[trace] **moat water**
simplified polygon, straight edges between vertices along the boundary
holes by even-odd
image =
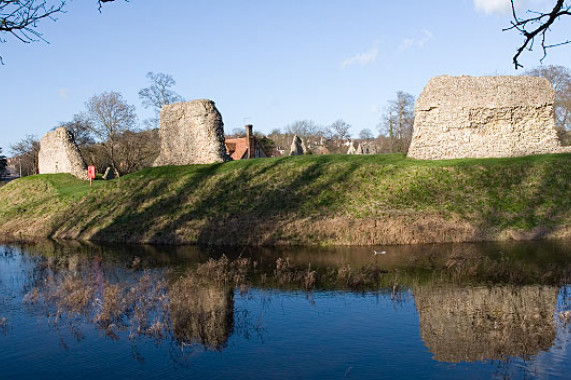
[[[338,248],[219,248],[79,245],[49,242],[33,245],[0,245],[0,379],[53,379],[288,378],[466,378],[557,378],[568,379],[571,372],[571,250],[568,242],[458,244],[392,247]]]

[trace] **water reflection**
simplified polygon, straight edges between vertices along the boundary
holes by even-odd
[[[438,245],[386,248],[388,255],[374,256],[371,248],[343,248],[267,249],[209,250],[196,247],[110,247],[76,244],[64,245],[47,242],[36,246],[0,247],[0,267],[18,259],[26,272],[21,287],[21,299],[29,313],[44,317],[50,327],[69,326],[79,340],[84,339],[81,330],[93,325],[108,338],[142,344],[148,339],[154,342],[166,342],[183,350],[189,346],[220,352],[226,350],[231,337],[248,338],[259,334],[259,327],[268,316],[262,312],[249,310],[244,299],[259,297],[260,291],[292,291],[314,302],[312,294],[334,290],[333,297],[342,297],[349,292],[377,295],[396,305],[410,303],[416,308],[420,337],[436,361],[452,363],[469,362],[534,356],[567,342],[571,315],[568,295],[564,294],[558,307],[558,294],[570,280],[570,253],[566,246],[556,243]],[[0,309],[0,333],[10,335],[10,322]],[[9,281],[0,273],[0,289]]]
[[[554,315],[559,288],[554,286],[529,286],[446,287],[438,286],[415,286],[413,291],[420,320],[420,330],[422,338],[436,360],[445,362],[482,361],[489,359],[503,359],[509,356],[525,356],[534,355],[551,347],[555,338]]]
[[[232,287],[228,285],[225,276],[228,272],[228,259],[224,257],[217,261],[210,261],[193,271],[189,271],[171,284],[169,293],[170,299],[170,305],[169,309],[172,325],[172,331],[178,341],[188,344],[201,343],[205,348],[220,349],[224,347],[233,330],[234,322],[234,297]]]

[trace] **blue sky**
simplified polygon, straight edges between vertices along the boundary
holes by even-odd
[[[300,119],[310,119],[324,126],[340,118],[351,124],[354,135],[364,128],[375,130],[387,102],[401,89],[416,97],[430,78],[437,75],[500,75],[521,74],[514,70],[511,59],[521,39],[515,32],[501,32],[510,22],[509,0],[436,0],[432,1],[328,0],[173,0],[166,1],[136,0],[106,4],[100,15],[95,0],[72,0],[57,22],[43,21],[38,28],[50,43],[23,44],[10,37],[0,47],[5,66],[0,66],[1,105],[0,146],[6,150],[28,134],[42,135],[60,122],[72,120],[74,114],[82,111],[88,97],[108,91],[119,91],[136,109],[141,121],[152,113],[142,108],[137,92],[148,85],[145,75],[149,71],[169,73],[178,81],[175,90],[187,99],[206,98],[214,100],[222,114],[227,132],[251,122],[257,131],[267,132]],[[571,66],[571,46],[551,49],[543,64]],[[571,22],[562,19],[552,30],[552,41],[557,42],[571,35]],[[552,7],[554,0],[520,0],[522,9],[543,9]],[[540,50],[524,54],[520,62],[528,69],[539,65]]]

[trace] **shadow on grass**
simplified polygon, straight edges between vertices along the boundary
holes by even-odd
[[[476,232],[505,229],[531,231],[538,227],[553,229],[567,222],[571,208],[569,168],[571,154],[501,159],[426,161],[409,160],[400,155],[347,157],[338,155],[290,157],[277,159],[247,160],[221,164],[150,168],[116,180],[82,198],[73,212],[52,224],[53,235],[68,236],[108,242],[148,242],[164,244],[198,243],[205,244],[272,244],[280,240],[281,226],[298,220],[342,216],[353,218],[383,218],[391,212],[402,213],[412,220],[418,215],[456,216],[476,227]],[[303,235],[306,231],[296,231],[288,237],[290,244],[304,243],[317,239]],[[537,230],[538,238],[544,232]],[[297,232],[299,240],[292,238]],[[481,240],[477,235],[472,240]]]
[[[315,158],[307,161],[304,157],[296,159],[282,159],[229,163],[196,166],[189,174],[172,175],[172,171],[167,168],[163,169],[151,180],[136,176],[126,179],[129,184],[123,183],[120,188],[128,186],[133,197],[120,200],[120,204],[110,204],[107,211],[85,223],[85,215],[78,215],[66,224],[70,226],[82,225],[81,233],[101,224],[102,219],[110,220],[104,227],[99,229],[89,240],[98,241],[133,242],[144,241],[165,244],[175,244],[191,240],[205,245],[230,237],[230,241],[245,244],[252,243],[248,235],[256,232],[266,224],[294,218],[310,217],[316,204],[320,209],[320,215],[329,206],[334,213],[336,207],[343,204],[345,194],[333,192],[334,184],[342,182],[359,167],[359,162],[352,162],[342,166],[337,172],[322,175],[327,169],[328,158]],[[272,242],[272,236],[261,240],[257,236],[255,244],[267,244]],[[283,173],[282,178],[277,179],[275,173]],[[247,231],[241,230],[246,226]]]
[[[569,168],[571,154],[555,155],[542,155],[513,158],[470,160],[451,160],[440,164],[449,163],[447,170],[430,170],[430,174],[418,178],[407,187],[402,187],[389,201],[403,206],[424,209],[446,210],[450,214],[456,214],[476,227],[474,240],[481,240],[480,232],[496,230],[512,230],[514,239],[528,240],[541,238],[564,223],[571,210],[571,180]]]

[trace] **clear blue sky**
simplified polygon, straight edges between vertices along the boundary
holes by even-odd
[[[5,65],[0,67],[0,145],[7,154],[10,146],[29,134],[42,135],[60,122],[71,120],[74,114],[82,111],[88,97],[108,91],[118,91],[136,108],[141,120],[151,115],[140,103],[137,92],[148,85],[145,74],[150,71],[169,73],[178,81],[174,89],[186,99],[205,98],[214,100],[222,114],[227,132],[251,122],[257,131],[268,132],[275,127],[282,127],[296,120],[309,119],[324,125],[340,118],[351,124],[354,135],[364,128],[375,130],[387,102],[401,89],[417,97],[429,78],[438,75],[472,75],[521,74],[513,69],[512,56],[521,39],[518,33],[501,31],[510,22],[509,0],[420,0],[404,1],[372,0],[135,0],[105,4],[100,15],[95,0],[73,0],[56,22],[43,21],[38,28],[50,43],[23,44],[10,37],[0,47]],[[571,45],[551,50],[543,63],[571,67]],[[562,20],[552,30],[553,43],[571,36],[571,20]],[[524,54],[520,62],[528,69],[539,65],[540,49]],[[543,9],[552,7],[554,0],[521,0],[524,8]]]

